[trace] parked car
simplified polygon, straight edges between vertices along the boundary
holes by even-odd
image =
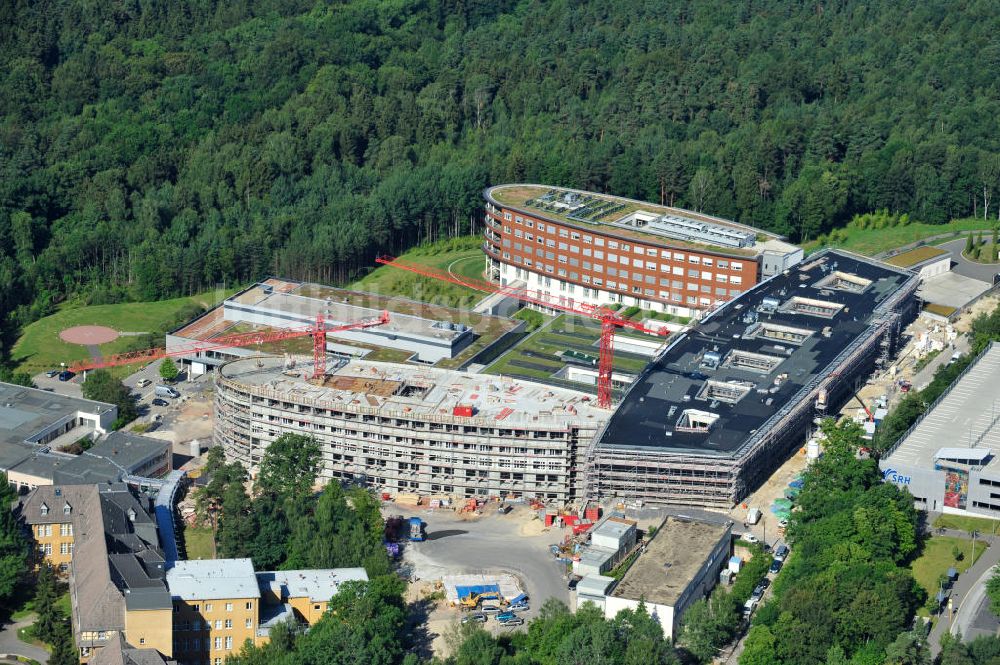
[[[776,559],[772,561],[772,562],[769,568],[769,573],[773,574],[777,574],[780,570],[784,562]]]
[[[168,406],[168,402],[162,399],[158,398],[152,400],[152,404],[156,406]]]
[[[764,589],[767,589],[770,585],[771,581],[766,577],[762,579],[761,580],[758,586]]]
[[[751,543],[758,543],[759,539],[753,534],[748,532],[741,535],[740,538],[745,541]]]
[[[60,374],[60,370],[56,369],[57,370],[50,370],[45,373],[48,378],[53,378]]]
[[[753,600],[759,601],[763,596],[765,590],[762,586],[758,585],[753,591],[750,598]]]
[[[138,388],[144,388],[150,385],[151,385],[152,381],[149,379],[140,379],[136,384],[137,389]]]
[[[475,613],[464,616],[461,621],[463,624],[471,622],[486,623],[488,618],[485,614],[481,613]]]
[[[577,587],[579,580],[576,578],[571,578],[568,583],[567,588],[570,590],[575,590]]]
[[[509,620],[504,623],[504,627],[511,627],[524,625],[525,621],[523,618],[517,618]]]
[[[58,375],[58,380],[62,382],[66,382],[71,380],[75,376],[74,372],[67,370],[62,370]]]
[[[526,612],[530,610],[530,606],[526,603],[519,603],[521,604],[511,605],[510,611],[515,612]]]
[[[775,559],[782,562],[786,559],[789,552],[789,548],[784,543],[776,548],[774,553]]]
[[[746,601],[743,610],[743,615],[744,619],[749,619],[758,604],[759,600],[752,597]]]
[[[513,611],[506,611],[497,615],[497,621],[501,623],[505,623],[514,619],[517,618]]]
[[[505,504],[501,504],[498,509],[498,514],[504,515],[508,513],[512,510],[512,506]]]
[[[491,605],[485,605],[481,607],[481,612],[484,614],[501,614],[501,608]]]

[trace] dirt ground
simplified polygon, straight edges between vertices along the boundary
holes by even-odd
[[[798,451],[775,471],[768,480],[741,503],[734,507],[729,513],[730,517],[735,522],[734,531],[742,530],[742,524],[745,520],[749,509],[754,508],[760,509],[763,515],[762,521],[750,529],[759,537],[766,535],[768,540],[772,542],[777,534],[777,520],[769,510],[775,499],[782,498],[789,482],[804,471],[809,464],[803,448]],[[743,509],[743,503],[748,507]]]

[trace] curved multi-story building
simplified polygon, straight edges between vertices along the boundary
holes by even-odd
[[[604,304],[620,303],[689,317],[726,302],[768,277],[781,272],[803,260],[803,251],[776,235],[719,218],[685,210],[591,192],[529,184],[507,184],[486,189],[484,244],[490,280],[506,285],[521,282],[530,290],[539,291],[566,303]]]
[[[573,391],[500,377],[431,368],[351,360],[330,371],[321,386],[306,380],[309,372],[287,367],[280,357],[238,359],[220,366],[216,376],[215,441],[225,448],[227,459],[238,461],[254,472],[269,444],[285,433],[313,435],[322,448],[321,480],[353,480],[390,493],[409,492],[467,497],[535,498],[556,502],[569,502],[577,498],[578,458],[611,414],[592,405],[591,396]]]

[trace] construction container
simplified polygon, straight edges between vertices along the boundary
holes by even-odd
[[[584,513],[584,517],[592,522],[596,522],[599,520],[601,512],[600,506],[594,505],[592,504],[587,506]]]
[[[474,407],[470,405],[456,405],[453,409],[453,415],[460,417],[473,417],[474,413]]]
[[[557,515],[553,513],[546,513],[544,518],[545,522],[544,523],[546,527],[551,527],[555,521]]]
[[[562,518],[563,524],[566,526],[570,526],[574,525],[580,521],[579,517],[575,515],[563,515]]]

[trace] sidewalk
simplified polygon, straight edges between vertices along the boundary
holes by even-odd
[[[45,649],[23,642],[18,637],[18,630],[33,623],[35,617],[32,613],[28,618],[4,624],[0,629],[0,653],[5,653],[9,655],[16,655],[25,656],[44,664],[48,662],[49,654]]]

